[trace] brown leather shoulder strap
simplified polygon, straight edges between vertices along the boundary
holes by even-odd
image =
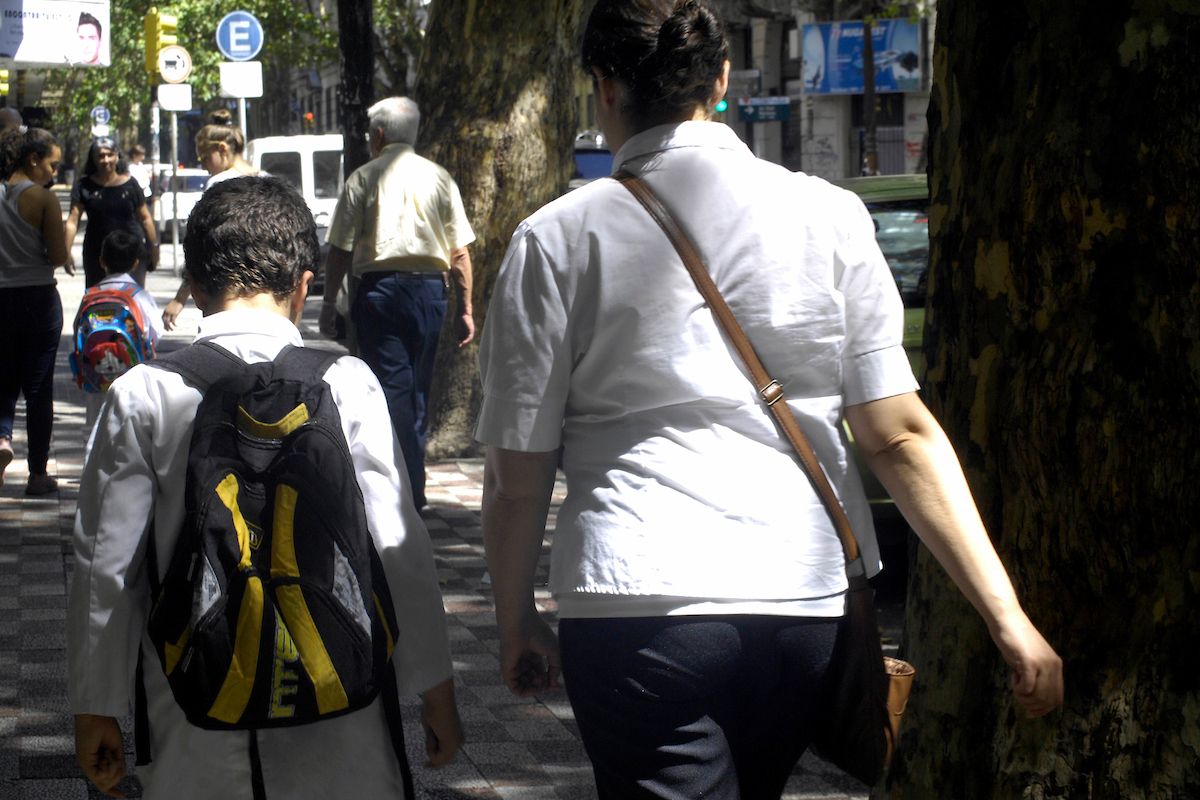
[[[667,209],[644,181],[624,169],[614,175],[633,195],[662,229],[679,254],[699,290],[731,342],[750,371],[756,390],[799,457],[800,465],[811,481],[832,519],[842,543],[847,563],[859,559],[859,548],[848,518],[817,457],[814,450],[784,398],[781,384],[770,376],[754,348],[713,281],[695,245]]]

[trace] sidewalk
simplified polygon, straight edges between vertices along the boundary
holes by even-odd
[[[19,404],[14,443],[17,454],[0,492],[0,800],[101,797],[82,780],[74,759],[73,725],[66,697],[65,606],[71,563],[70,540],[85,439],[83,400],[71,381],[67,359],[69,332],[65,331],[56,376],[56,414],[50,473],[58,476],[60,492],[42,499],[23,496],[26,476],[23,404]],[[595,797],[590,771],[564,691],[548,692],[535,699],[515,698],[499,680],[497,638],[489,589],[481,583],[485,570],[479,516],[483,466],[477,459],[429,464],[427,521],[447,610],[460,708],[468,740],[455,763],[437,771],[424,768],[423,741],[415,698],[406,706],[406,735],[419,798],[438,800],[489,798],[584,800]],[[865,787],[810,755],[803,759],[786,788],[785,800],[866,800]],[[171,298],[178,284],[171,271],[171,247],[163,246],[164,267],[149,277],[148,287],[162,307]],[[162,351],[186,345],[194,334],[200,313],[190,303],[177,329],[166,337]],[[82,273],[59,281],[67,326],[83,292]],[[311,300],[301,327],[306,340],[325,348],[338,346],[317,336],[316,322],[319,300]],[[538,592],[539,605],[553,621],[554,605],[544,588]],[[559,483],[550,517],[551,530],[565,487]],[[539,575],[544,587],[549,548],[549,535]]]

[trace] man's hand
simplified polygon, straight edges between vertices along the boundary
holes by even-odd
[[[126,797],[114,787],[124,778],[126,773],[121,729],[116,719],[111,717],[77,713],[75,717],[75,738],[77,759],[87,779],[106,795],[112,797]]]
[[[464,733],[456,704],[452,677],[447,679],[441,683],[422,693],[422,708],[421,719],[426,739],[426,753],[429,759],[428,765],[432,767],[440,767],[450,762],[459,750],[464,740]]]
[[[468,312],[455,317],[454,325],[455,337],[457,342],[457,346],[461,348],[468,344],[474,339],[475,329],[473,315]]]
[[[325,297],[321,306],[318,322],[318,328],[321,334],[330,338],[335,338],[337,333],[337,327],[336,322],[338,314],[334,300],[330,297]]]

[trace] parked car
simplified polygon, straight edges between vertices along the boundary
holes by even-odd
[[[171,165],[160,165],[155,178],[152,214],[158,231],[159,241],[169,241],[172,234],[172,220],[177,217],[179,221],[179,233],[182,240],[186,228],[186,221],[207,185],[209,173],[202,169],[180,167],[174,175]]]
[[[612,175],[613,155],[608,148],[603,134],[597,131],[583,131],[576,136],[574,148],[574,173],[568,185],[570,191],[593,180]]]
[[[905,307],[904,345],[918,380],[924,381],[925,361],[922,349],[929,256],[928,208],[929,196],[927,176],[921,173],[842,179],[834,183],[854,192],[862,199],[875,223],[877,241],[893,274]]]
[[[894,277],[904,304],[904,323],[903,344],[918,381],[923,382],[925,371],[925,357],[922,349],[929,256],[928,203],[929,194],[927,176],[922,173],[842,179],[833,182],[856,193],[864,203],[875,224],[876,239]],[[856,453],[856,459],[877,530],[878,538],[894,591],[902,592],[910,558],[908,527],[884,488]],[[853,444],[853,438],[848,428],[845,432]]]

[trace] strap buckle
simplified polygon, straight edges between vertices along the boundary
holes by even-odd
[[[772,381],[757,391],[768,406],[772,406],[781,399],[783,398],[783,390],[781,385],[778,380],[772,379]]]

